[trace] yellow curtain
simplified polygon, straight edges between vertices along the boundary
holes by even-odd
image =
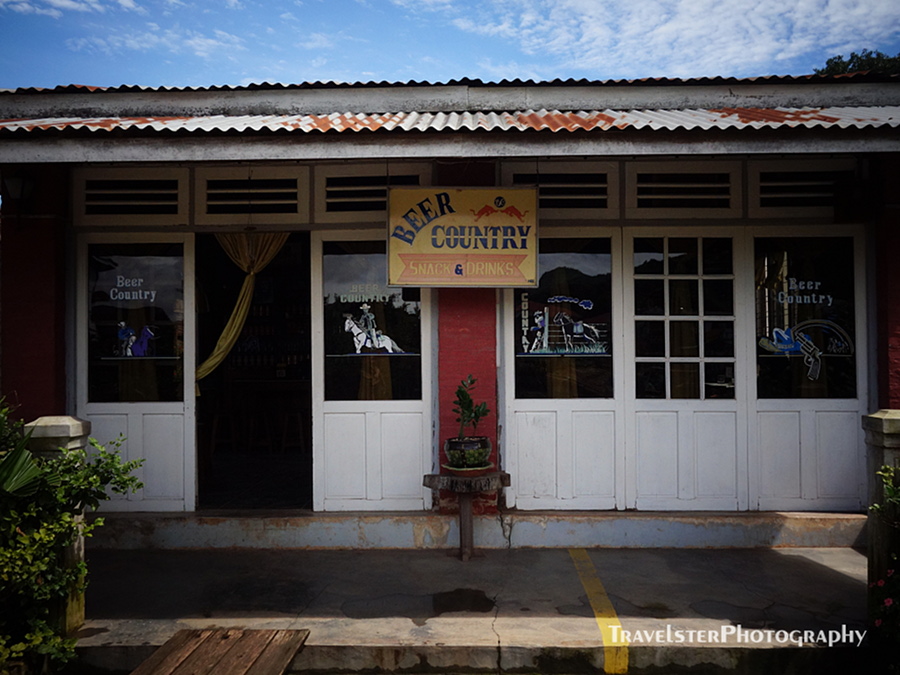
[[[282,248],[290,233],[251,233],[232,233],[216,234],[216,238],[231,260],[247,274],[241,287],[235,307],[212,353],[196,370],[195,381],[199,381],[215,370],[225,358],[233,347],[243,328],[251,303],[255,286],[255,275],[263,270]]]

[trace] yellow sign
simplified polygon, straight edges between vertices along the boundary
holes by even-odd
[[[388,235],[389,285],[430,287],[445,286],[472,287],[476,286],[507,287],[535,286],[537,282],[537,203],[535,190],[504,188],[396,188],[389,191],[389,230]]]

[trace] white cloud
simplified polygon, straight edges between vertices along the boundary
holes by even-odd
[[[86,12],[95,11],[102,12],[106,9],[103,4],[96,0],[43,0],[44,3],[49,5],[54,8],[62,11],[66,10]]]
[[[131,52],[165,51],[175,53],[189,52],[201,58],[208,59],[223,54],[228,57],[236,50],[244,50],[242,38],[216,29],[211,35],[183,29],[179,27],[162,30],[155,24],[148,24],[149,31],[124,32],[111,34],[104,37],[92,37],[74,38],[67,41],[65,46],[74,51],[99,52],[110,55]]]
[[[328,49],[334,47],[334,42],[331,36],[320,33],[313,33],[306,39],[298,43],[297,46],[307,49],[313,50],[320,49]]]
[[[551,68],[557,72],[587,71],[601,78],[615,72],[617,77],[674,76],[684,77],[723,74],[764,74],[757,71],[774,60],[779,63],[825,49],[834,53],[867,47],[900,36],[900,4],[892,0],[688,0],[492,0],[462,7],[447,0],[391,0],[394,4],[411,11],[415,8],[448,13],[455,28],[491,40],[502,40],[541,62],[541,70]]]
[[[20,14],[32,14],[49,16],[53,18],[62,18],[62,12],[56,9],[40,7],[30,2],[12,1],[14,2],[0,2],[0,8],[6,8],[11,10]]]

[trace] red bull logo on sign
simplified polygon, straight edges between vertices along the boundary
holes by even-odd
[[[437,190],[397,188],[390,191],[388,252],[389,256],[389,283],[399,285],[432,286],[530,286],[536,284],[537,236],[535,190],[493,188]]]

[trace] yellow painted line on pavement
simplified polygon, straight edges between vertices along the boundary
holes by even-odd
[[[623,674],[628,672],[628,643],[622,632],[622,627],[614,608],[599,578],[598,574],[585,549],[569,549],[569,554],[573,561],[594,613],[601,634],[604,647],[604,669],[606,673]]]

